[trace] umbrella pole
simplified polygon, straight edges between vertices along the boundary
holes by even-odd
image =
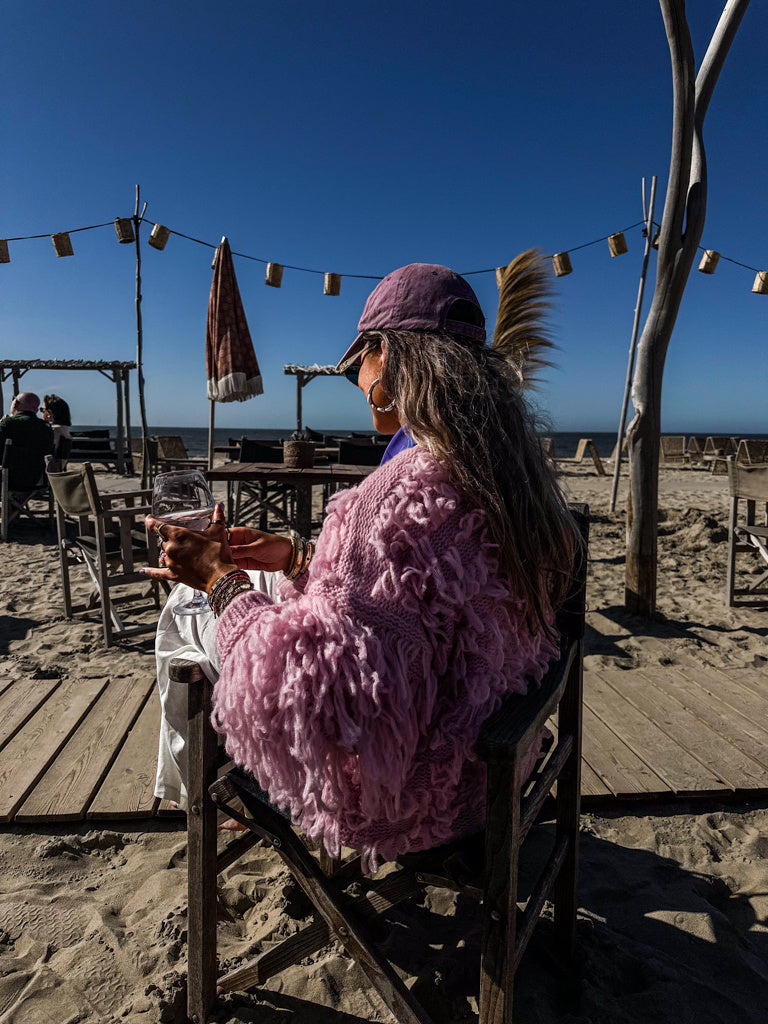
[[[148,440],[148,432],[144,392],[143,357],[143,331],[141,307],[141,269],[140,226],[147,204],[139,215],[140,187],[136,184],[136,191],[135,210],[133,219],[136,251],[136,284],[135,299],[137,334],[137,363],[139,407],[142,435],[143,461],[142,465],[141,488],[147,487],[150,476],[150,460]]]
[[[208,455],[208,468],[210,471],[213,467],[214,445],[214,433],[215,411],[215,400],[210,399],[209,422]]]

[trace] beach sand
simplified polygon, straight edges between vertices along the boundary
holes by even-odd
[[[554,983],[550,956],[551,920],[542,922],[519,973],[516,994],[517,1020],[539,1024],[763,1022],[768,998],[768,801],[745,806],[706,804],[653,806],[583,814],[578,933],[578,978],[570,991]],[[159,818],[152,823],[0,826],[0,1022],[11,1024],[184,1021],[186,851],[183,821]],[[662,471],[658,619],[649,625],[622,612],[624,512],[606,513],[611,479],[596,477],[586,466],[570,467],[562,478],[570,496],[592,508],[587,663],[658,672],[681,657],[716,667],[765,667],[768,612],[728,609],[723,604],[727,510],[726,479],[690,470]],[[105,652],[99,622],[63,619],[56,548],[45,531],[21,527],[0,551],[4,584],[0,604],[0,652],[3,684],[19,680],[30,686],[54,673],[67,681],[153,670],[151,641]],[[434,889],[417,921],[401,916],[391,952],[438,1023],[474,1019],[478,912],[471,901]],[[275,977],[267,991],[222,999],[216,1020],[340,1024],[391,1019],[361,973],[333,943],[312,959]],[[308,913],[307,902],[271,851],[256,847],[223,876],[220,899],[219,958],[227,965],[298,928]],[[110,475],[109,487],[122,488],[125,482]],[[552,826],[544,821],[539,828],[543,840]]]

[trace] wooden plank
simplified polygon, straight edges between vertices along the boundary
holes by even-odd
[[[160,714],[160,703],[157,688],[153,687],[151,694],[136,722],[126,738],[116,759],[86,813],[87,819],[110,819],[152,817],[155,810],[154,786],[156,773]]]
[[[57,821],[73,821],[82,819],[114,758],[154,685],[154,677],[147,678],[146,672],[127,679],[118,678],[111,681],[89,713],[15,816],[17,822],[48,820]]]
[[[585,701],[600,719],[657,775],[676,793],[683,794],[721,791],[726,784],[637,709],[616,689],[607,683],[600,673],[593,671],[586,676]]]
[[[670,794],[670,786],[661,778],[619,737],[599,718],[589,706],[585,705],[583,715],[583,759],[602,781],[609,792],[620,797],[652,794]]]
[[[74,679],[61,685],[9,742],[0,754],[0,821],[6,822],[10,820],[27,795],[40,779],[98,697],[106,685],[105,678]]]
[[[719,695],[708,690],[694,678],[678,668],[667,667],[663,683],[650,679],[655,686],[661,685],[684,706],[712,729],[766,768],[768,768],[768,715],[758,721],[735,710]]]
[[[731,789],[747,789],[768,787],[768,771],[701,720],[665,689],[665,680],[655,687],[651,675],[636,670],[630,673],[602,670],[601,675],[616,688],[620,688],[623,695],[632,701],[633,705],[704,765],[715,775],[719,776]]]
[[[38,709],[59,686],[61,682],[60,678],[32,680],[19,679],[6,688],[0,696],[0,751]]]
[[[585,759],[582,752],[581,775],[581,791],[582,797],[609,797],[613,795],[611,791],[600,777],[596,773],[591,766]],[[556,738],[558,734],[556,719],[548,719],[546,724]],[[556,793],[556,784],[553,788],[553,793]]]

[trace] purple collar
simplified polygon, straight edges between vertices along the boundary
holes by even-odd
[[[382,457],[380,465],[383,465],[401,452],[413,447],[417,444],[406,431],[406,429],[403,425],[396,433],[390,441]]]

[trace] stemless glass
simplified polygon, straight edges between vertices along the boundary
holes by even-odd
[[[214,499],[201,470],[180,470],[156,475],[154,483],[152,501],[152,513],[154,517],[172,526],[181,526],[201,533],[210,525],[215,507]],[[193,600],[173,606],[173,613],[180,615],[200,614],[209,608],[204,594],[196,590]]]

